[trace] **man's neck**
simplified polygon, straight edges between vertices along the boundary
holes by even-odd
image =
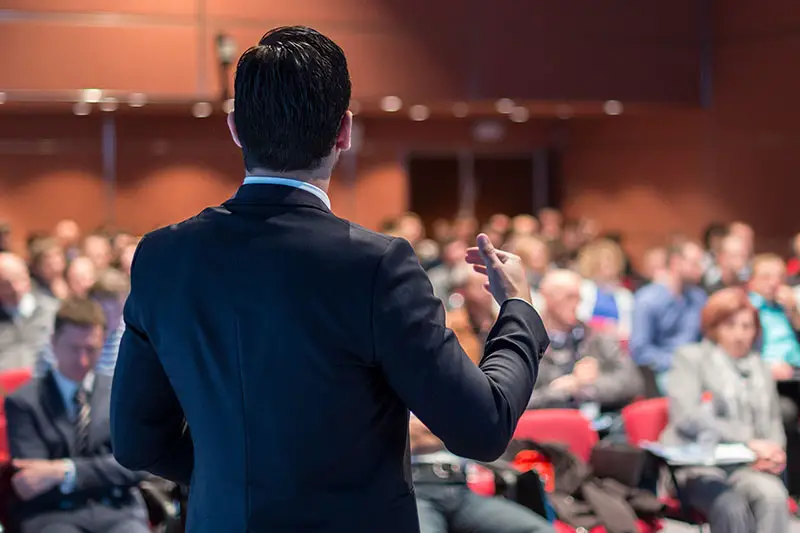
[[[670,291],[672,293],[677,296],[680,295],[684,292],[684,284],[680,278],[681,277],[671,273],[667,273],[661,281]]]
[[[322,168],[312,171],[275,172],[268,169],[255,168],[246,172],[246,177],[269,177],[289,179],[304,182],[317,187],[327,193],[330,182],[330,172]]]

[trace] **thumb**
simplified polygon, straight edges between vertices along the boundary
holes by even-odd
[[[496,251],[488,236],[482,233],[477,236],[477,246],[483,260],[487,267],[497,268],[502,266],[502,262],[497,255]]]

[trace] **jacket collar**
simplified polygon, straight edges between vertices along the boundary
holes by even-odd
[[[331,212],[329,207],[321,197],[305,189],[289,185],[277,184],[245,183],[241,186],[230,200],[226,201],[223,205],[231,211],[236,212],[252,206],[270,206],[307,207],[317,209],[326,212]]]

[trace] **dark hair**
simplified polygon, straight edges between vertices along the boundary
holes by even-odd
[[[69,298],[62,303],[59,310],[56,315],[55,321],[54,334],[57,335],[65,326],[70,325],[83,328],[88,328],[99,326],[106,328],[106,317],[100,305],[93,300],[81,298]]]
[[[54,238],[48,237],[40,237],[30,242],[29,245],[30,265],[35,269],[39,267],[41,262],[47,254],[56,249],[60,250],[60,245]]]
[[[719,222],[711,222],[704,230],[702,240],[706,250],[710,250],[711,246],[712,240],[716,238],[723,238],[728,235],[729,231],[727,226]]]
[[[89,297],[93,299],[116,298],[122,298],[126,297],[130,290],[130,283],[126,275],[117,269],[109,268],[102,272],[95,283],[91,288],[89,292]]]
[[[265,34],[256,46],[249,48],[239,59],[235,79],[234,121],[243,152],[246,169],[262,168],[283,172],[315,169],[332,150],[351,97],[351,84],[345,56],[341,48],[324,35],[308,27],[294,26],[276,28]]]

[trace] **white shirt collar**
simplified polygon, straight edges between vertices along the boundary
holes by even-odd
[[[36,310],[37,304],[36,297],[31,293],[27,293],[21,297],[20,301],[16,308],[5,307],[5,311],[13,318],[29,319],[33,315]]]
[[[247,176],[243,182],[245,185],[252,184],[265,184],[282,185],[301,189],[313,194],[323,201],[327,208],[331,210],[331,204],[327,193],[320,188],[310,183],[289,178],[258,176]]]

